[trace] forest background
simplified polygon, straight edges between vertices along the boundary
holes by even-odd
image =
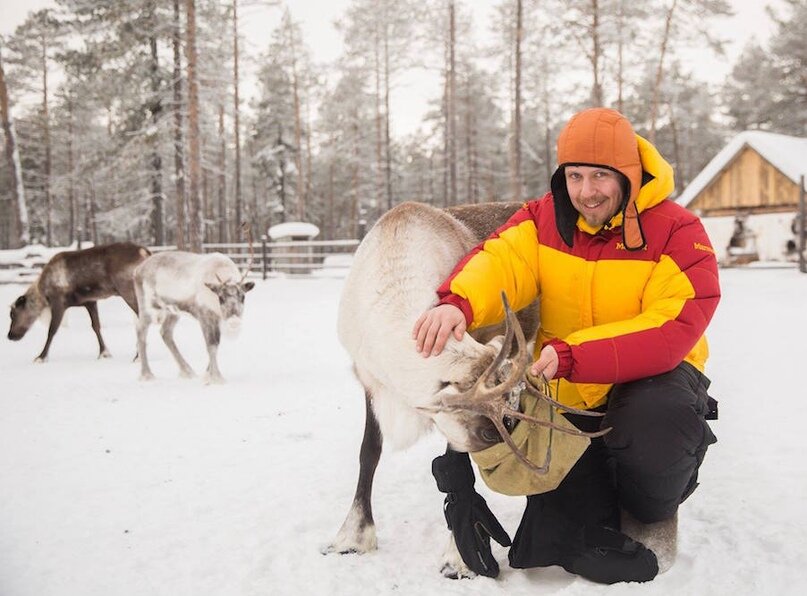
[[[747,12],[749,2],[718,0],[497,0],[345,0],[331,3],[236,0],[54,0],[20,18],[19,26],[4,16],[0,52],[0,99],[3,146],[0,167],[0,245],[15,247],[34,242],[61,246],[81,239],[97,243],[123,239],[200,251],[201,243],[242,241],[242,222],[248,222],[255,238],[276,222],[306,220],[320,226],[322,239],[356,238],[386,210],[405,199],[438,205],[532,198],[546,192],[555,161],[554,144],[559,129],[573,112],[593,104],[613,107],[628,115],[639,133],[653,141],[675,168],[679,192],[735,133],[749,128],[807,136],[807,1],[775,0],[751,28],[739,27],[733,14]],[[336,22],[312,28],[311,21],[336,10]],[[2,0],[4,15],[11,0]]]

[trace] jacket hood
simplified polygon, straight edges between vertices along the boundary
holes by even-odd
[[[641,250],[646,244],[639,217],[641,212],[663,201],[674,190],[674,180],[672,168],[649,141],[636,134],[627,119],[617,111],[604,108],[593,108],[581,112],[572,117],[560,134],[557,143],[558,167],[552,177],[551,186],[554,199],[557,228],[565,243],[572,247],[575,227],[593,235],[599,230],[588,225],[572,204],[566,188],[564,168],[571,165],[603,166],[621,173],[627,181],[626,196],[622,208],[609,223],[609,227],[622,227],[623,242],[627,250]]]

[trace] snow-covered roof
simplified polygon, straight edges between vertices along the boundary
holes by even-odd
[[[725,167],[743,148],[747,146],[753,149],[795,183],[799,184],[801,175],[807,175],[807,138],[794,137],[780,134],[758,131],[745,131],[736,135],[703,169],[690,183],[675,201],[685,207],[710,183],[716,178]]]
[[[271,226],[268,230],[269,237],[273,240],[295,236],[303,236],[309,238],[315,238],[319,233],[319,228],[314,224],[306,222],[285,222]]]

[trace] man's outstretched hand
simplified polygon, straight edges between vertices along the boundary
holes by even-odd
[[[448,340],[452,332],[457,340],[461,340],[466,330],[465,316],[459,308],[449,304],[443,304],[432,308],[424,312],[417,321],[413,329],[412,336],[416,341],[416,349],[424,357],[440,355]]]

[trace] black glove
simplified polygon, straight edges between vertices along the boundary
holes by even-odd
[[[486,502],[474,489],[475,479],[468,454],[456,452],[449,449],[445,454],[434,459],[432,465],[432,471],[440,491],[447,494],[444,504],[444,511],[448,527],[452,532],[458,550],[467,567],[481,576],[497,577],[499,573],[498,563],[492,555],[490,545],[490,537],[503,546],[510,546],[511,540],[506,532],[487,506]]]

